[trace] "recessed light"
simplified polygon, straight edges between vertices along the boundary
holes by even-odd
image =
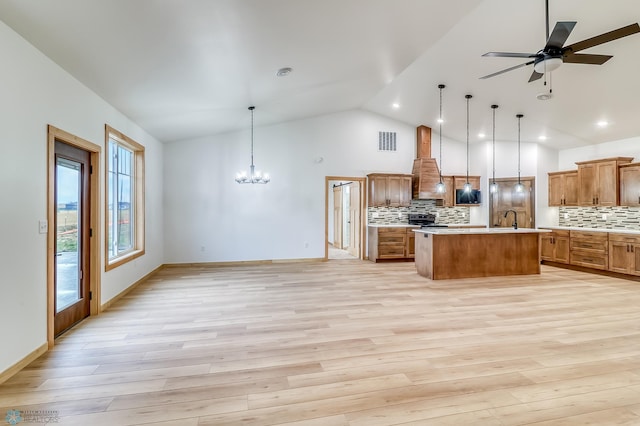
[[[393,103],[392,106],[393,109],[398,109],[400,108],[400,104],[398,103]]]
[[[603,120],[601,120],[596,123],[598,127],[606,127],[610,124],[607,121]]]
[[[439,123],[443,123],[444,122],[443,118],[438,118],[437,121]]]
[[[481,138],[485,138],[486,136],[485,134],[481,132],[481,133],[478,134],[478,137]]]
[[[284,68],[280,68],[276,73],[277,76],[280,77],[284,77],[289,75],[293,70],[291,67],[282,67]]]
[[[547,140],[547,137],[544,135],[542,135],[537,138],[542,141]]]

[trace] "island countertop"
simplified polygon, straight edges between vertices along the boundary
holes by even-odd
[[[513,228],[437,228],[422,228],[413,230],[413,232],[420,233],[442,235],[451,235],[458,234],[462,235],[475,234],[504,234],[515,233],[519,234],[534,233],[547,233],[552,231],[548,229],[522,228],[515,229]]]

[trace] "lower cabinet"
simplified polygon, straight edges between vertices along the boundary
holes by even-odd
[[[541,234],[541,247],[540,254],[541,260],[567,264],[636,276],[640,276],[640,234],[593,231],[563,230],[553,230],[549,233]]]
[[[414,259],[415,257],[415,243],[416,233],[412,230],[417,228],[406,228],[406,245],[405,254],[407,258],[411,258]]]
[[[369,260],[376,262],[380,260],[412,260],[415,256],[415,234],[412,230],[417,228],[413,227],[396,226],[390,227],[378,227],[368,226],[368,254]]]
[[[561,263],[569,263],[570,259],[570,231],[557,230],[549,233],[541,234],[541,259],[543,260]]]
[[[602,232],[576,231],[570,230],[570,264],[597,269],[608,270],[608,232]]]
[[[609,271],[640,276],[640,236],[631,236],[627,234],[623,234],[609,233]]]

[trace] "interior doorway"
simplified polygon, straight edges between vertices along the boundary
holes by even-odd
[[[47,251],[47,339],[49,348],[53,347],[56,337],[87,316],[99,313],[100,289],[100,267],[99,186],[99,164],[101,147],[49,125],[48,132]]]
[[[366,220],[364,216],[366,212],[364,190],[367,178],[357,177],[337,177],[331,176],[325,178],[325,259],[364,259],[364,241],[366,234],[365,230]]]
[[[519,228],[535,228],[535,177],[523,177],[519,179],[525,189],[519,193],[516,189],[516,185],[518,182],[518,177],[512,178],[500,178],[495,180],[498,185],[498,191],[494,193],[490,192],[489,213],[489,227],[512,227],[517,216],[517,223]],[[505,214],[511,210],[516,213]]]

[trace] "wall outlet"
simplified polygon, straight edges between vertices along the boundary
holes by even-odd
[[[602,214],[602,218],[603,220],[607,220],[607,214]]]
[[[309,247],[309,243],[307,242],[304,243],[304,248],[308,248]]]
[[[373,218],[377,218],[379,217],[379,213],[377,212],[373,212],[372,215]]]
[[[46,220],[40,220],[39,223],[39,233],[42,234],[46,234],[48,231],[48,221]]]

